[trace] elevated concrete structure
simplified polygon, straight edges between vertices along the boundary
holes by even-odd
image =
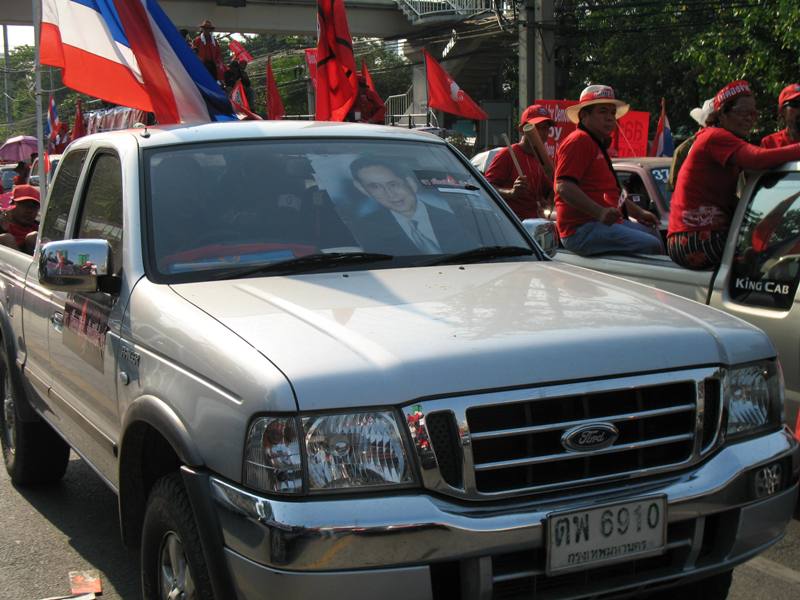
[[[215,24],[217,31],[224,32],[316,35],[316,0],[247,0],[244,7],[221,6],[211,0],[160,0],[159,3],[177,27],[195,31],[202,20],[208,18]],[[413,28],[394,0],[347,0],[346,6],[351,35],[385,38],[404,35]],[[0,13],[0,23],[11,25],[33,25],[31,0],[2,0],[2,9]]]

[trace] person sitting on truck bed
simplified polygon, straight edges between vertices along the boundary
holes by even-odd
[[[37,218],[40,206],[40,195],[37,188],[27,184],[15,186],[12,191],[12,198],[11,203],[5,213],[5,217],[2,225],[4,233],[0,234],[0,244],[25,251],[32,255],[36,240],[36,235],[39,225]]]
[[[672,197],[668,233],[668,252],[673,262],[691,269],[712,269],[720,263],[733,213],[737,203],[736,191],[738,178],[742,169],[767,169],[791,160],[800,160],[800,143],[780,148],[764,149],[748,143],[745,139],[751,132],[757,117],[756,104],[749,83],[739,79],[723,87],[715,96],[714,107],[718,115],[718,125],[705,128],[699,132],[691,151],[679,173],[675,191]]]
[[[796,83],[792,83],[784,88],[779,95],[778,104],[778,109],[779,115],[786,127],[780,131],[763,137],[760,145],[764,148],[772,148],[781,147],[800,142],[800,84]]]
[[[549,129],[554,123],[545,106],[534,104],[525,109],[521,115],[519,127],[521,138],[519,142],[501,149],[495,156],[485,173],[485,177],[497,190],[519,219],[537,218],[549,202],[552,191],[552,181],[545,172],[537,155],[532,130],[526,130],[526,126],[533,126],[541,139],[546,139]],[[513,151],[522,172],[518,174],[510,151]]]
[[[580,255],[593,255],[612,252],[622,253],[663,254],[663,246],[656,228],[659,222],[654,214],[639,207],[623,196],[606,150],[618,120],[628,112],[629,105],[615,98],[613,88],[603,85],[591,85],[583,90],[578,104],[568,107],[566,111],[567,117],[579,127],[557,148],[555,174],[555,197],[558,230],[564,247]],[[621,210],[623,204],[637,223],[624,219]]]

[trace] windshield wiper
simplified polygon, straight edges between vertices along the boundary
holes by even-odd
[[[282,274],[298,273],[315,269],[348,264],[355,264],[391,260],[395,257],[388,254],[361,252],[333,252],[331,253],[317,253],[293,258],[277,262],[250,267],[243,267],[236,269],[229,269],[215,274],[213,279],[224,279],[232,277],[245,277],[257,274],[278,272]]]
[[[461,263],[473,263],[496,258],[529,255],[533,255],[535,251],[527,247],[513,246],[484,246],[458,253],[446,255],[425,264],[428,266]]]

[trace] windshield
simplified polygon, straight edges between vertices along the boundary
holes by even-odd
[[[13,187],[13,181],[17,173],[12,169],[4,169],[0,171],[0,176],[2,184],[2,189],[0,192],[5,191],[10,191]]]
[[[189,281],[264,273],[282,273],[282,269],[259,269],[273,264],[308,270],[323,269],[383,268],[431,264],[432,258],[458,254],[478,248],[531,247],[520,231],[446,145],[415,142],[307,139],[300,141],[269,141],[235,142],[152,151],[146,158],[150,265],[162,280]],[[481,260],[531,260],[527,254],[496,251],[481,254]],[[322,254],[336,255],[333,260],[293,260]],[[349,260],[341,254],[363,253]]]
[[[664,209],[669,212],[672,192],[668,183],[670,167],[657,167],[651,169],[652,176],[659,190],[660,195],[664,201]]]

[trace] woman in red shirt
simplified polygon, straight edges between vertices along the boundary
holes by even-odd
[[[740,80],[729,83],[717,93],[714,99],[714,108],[718,116],[718,125],[707,127],[698,132],[695,142],[679,173],[671,203],[667,245],[671,259],[682,266],[693,269],[713,269],[720,263],[732,216],[738,201],[736,193],[738,177],[742,169],[768,169],[792,160],[800,160],[800,143],[773,149],[760,148],[745,141],[756,123],[757,114],[755,101],[748,81]]]

